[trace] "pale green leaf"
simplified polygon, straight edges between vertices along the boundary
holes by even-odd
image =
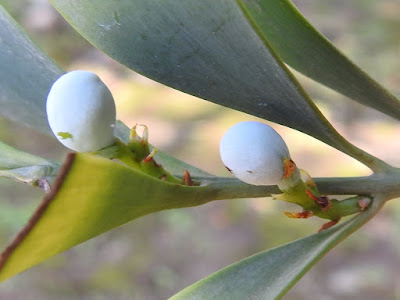
[[[0,176],[30,184],[36,184],[38,180],[52,181],[56,175],[58,170],[58,165],[55,163],[34,155],[22,151],[14,148],[0,141]]]
[[[4,143],[0,141],[0,169],[11,169],[29,166],[36,165],[50,165],[51,163],[47,160],[37,156],[24,152]]]
[[[52,60],[41,51],[29,38],[22,29],[0,5],[0,91],[0,114],[5,117],[25,125],[38,131],[50,135],[51,132],[47,122],[45,107],[48,92],[52,84],[62,73]]]
[[[223,299],[236,300],[247,299],[259,300],[270,299],[280,299],[313,265],[326,253],[342,240],[363,224],[369,219],[378,211],[381,204],[375,203],[374,207],[360,214],[341,224],[321,232],[293,242],[255,255],[234,264],[217,272],[210,276],[186,288],[171,298],[169,300]]]
[[[170,183],[156,178],[116,162],[89,154],[71,154],[62,169],[58,178],[51,191],[44,199],[25,227],[0,256],[0,282],[54,255],[127,222],[150,213],[168,209],[200,205],[213,200],[245,197],[266,196],[280,191],[274,186],[261,186],[257,187],[230,180],[216,182],[204,181],[204,186],[188,186]]]

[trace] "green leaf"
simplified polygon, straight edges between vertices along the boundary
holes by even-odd
[[[127,66],[153,79],[188,93],[219,104],[240,110],[303,131],[332,144],[332,137],[335,133],[283,64],[254,30],[235,1],[228,0],[220,1],[207,0],[201,1],[192,0],[182,2],[171,0],[164,1],[124,0],[116,2],[108,0],[90,1],[77,1],[55,0],[51,1],[64,17],[86,38],[97,47]]]
[[[313,265],[326,253],[342,240],[372,217],[379,209],[381,204],[376,203],[374,207],[365,212],[360,214],[341,224],[321,232],[293,242],[255,255],[243,260],[217,272],[210,276],[186,288],[171,298],[171,300],[186,299],[255,299],[280,299]]]
[[[283,60],[298,71],[362,104],[369,106],[397,119],[400,119],[400,101],[352,62],[338,50],[309,23],[289,0],[238,0],[254,27],[270,44]]]
[[[7,118],[16,121],[47,135],[54,137],[47,122],[46,109],[46,101],[48,92],[54,81],[64,73],[47,55],[32,42],[24,31],[0,5],[0,44],[2,51],[0,51],[0,90],[0,114]],[[207,173],[168,155],[160,151],[155,157],[173,173],[182,174],[185,169],[189,170],[194,176],[205,176]],[[16,165],[11,166],[15,157],[10,157],[11,152],[3,148],[5,144],[0,144],[0,168],[7,169],[32,166],[42,163],[31,162],[21,165],[21,152],[19,152]],[[2,171],[1,175],[26,182],[33,173],[37,173],[38,169],[25,169],[15,171]],[[129,138],[129,129],[122,123],[118,121],[115,133],[120,139],[127,142]],[[33,156],[26,155],[24,159],[32,159]]]
[[[306,133],[356,158],[375,170],[383,169],[375,166],[376,160],[353,146],[340,136],[320,112],[270,46],[267,40],[261,38],[252,26],[238,3],[232,0],[174,1],[121,0],[117,2],[109,0],[88,1],[51,0],[54,5],[73,27],[98,48],[125,65],[157,81],[201,98],[291,127]]]
[[[2,51],[0,51],[0,87],[2,92],[0,94],[0,114],[7,118],[24,124],[27,126],[47,135],[54,137],[53,133],[48,125],[45,107],[48,92],[53,82],[64,73],[48,56],[31,41],[27,35],[5,10],[0,5],[0,44]],[[172,172],[178,174],[182,174],[185,169],[189,170],[194,176],[204,176],[209,174],[201,170],[159,151],[156,157],[162,164]],[[129,140],[129,130],[122,122],[118,122],[115,133],[117,137],[126,142]],[[8,156],[4,161],[0,155],[0,168],[14,168],[11,166],[8,167],[3,163],[11,158]],[[22,174],[10,174],[10,170],[2,175],[14,178]],[[28,164],[23,166],[36,165],[36,163]],[[18,170],[24,172],[28,170]]]
[[[53,61],[40,50],[29,38],[25,33],[6,11],[0,6],[0,83],[0,114],[7,118],[23,124],[40,132],[50,135],[52,134],[47,122],[45,107],[48,92],[52,84],[63,72],[55,65]]]
[[[36,165],[48,165],[52,164],[52,163],[40,157],[24,152],[6,144],[0,141],[0,169],[10,169],[29,166]]]
[[[0,176],[6,177],[18,181],[24,182],[30,184],[36,184],[38,180],[52,181],[56,175],[59,166],[53,162],[51,162],[42,158],[16,149],[0,141]]]
[[[25,227],[0,256],[0,282],[54,255],[127,222],[147,214],[167,209],[178,208],[200,205],[213,200],[243,197],[266,196],[279,191],[276,187],[257,187],[238,182],[231,179],[214,182],[209,180],[202,186],[188,186],[169,183],[146,174],[116,162],[89,154],[70,154],[57,179],[51,191],[44,199]]]

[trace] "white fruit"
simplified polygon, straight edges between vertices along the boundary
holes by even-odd
[[[62,144],[71,149],[80,152],[92,152],[109,146],[115,142],[113,133],[116,120],[116,110],[114,100],[109,90],[96,74],[90,72],[77,70],[68,73],[60,77],[53,85],[48,95],[46,107],[48,120],[50,127],[55,135]]]
[[[237,123],[226,132],[221,141],[220,146],[220,152],[221,158],[225,166],[239,179],[244,182],[255,185],[273,185],[277,184],[282,180],[285,173],[285,167],[284,163],[285,159],[290,159],[289,151],[284,141],[278,133],[271,127],[263,123],[251,121]]]

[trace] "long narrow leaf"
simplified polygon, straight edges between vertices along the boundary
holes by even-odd
[[[0,169],[10,169],[23,167],[35,165],[49,165],[52,163],[45,159],[22,151],[8,145],[0,141]]]
[[[164,1],[130,0],[113,1],[109,0],[80,1],[52,0],[53,4],[67,20],[86,38],[97,47],[127,66],[153,79],[198,97],[280,123],[310,134],[336,147],[344,147],[340,138],[305,93],[266,42],[260,39],[237,3],[231,0],[216,1],[210,0],[198,1],[194,0],[184,1],[168,0]]]
[[[249,19],[258,32],[266,39],[284,61],[303,74],[341,93],[358,102],[376,109],[396,119],[400,119],[400,101],[362,70],[353,63],[337,49],[309,23],[289,0],[237,0],[243,8]]]
[[[14,148],[0,141],[0,176],[10,178],[14,180],[32,184],[36,184],[38,180],[43,179],[47,181],[54,179],[58,170],[58,165],[45,159],[22,151]]]
[[[285,125],[306,133],[360,160],[375,170],[381,170],[382,166],[376,167],[374,158],[358,150],[338,134],[317,108],[270,46],[267,40],[260,37],[239,4],[232,0],[224,0],[220,1],[208,0],[199,1],[195,0],[180,1],[170,0],[158,1],[136,0],[121,0],[117,2],[109,0],[83,1],[51,0],[54,5],[73,27],[98,48],[120,62],[144,75],[170,86],[201,98]]]
[[[38,131],[49,135],[51,132],[47,122],[45,110],[45,105],[48,92],[52,84],[62,73],[62,72],[49,57],[44,54],[29,38],[22,29],[0,5],[0,110],[0,114],[10,119],[23,124]]]
[[[212,299],[235,299],[239,300],[244,299],[280,299],[313,265],[326,253],[342,240],[363,224],[375,214],[379,209],[381,204],[377,202],[374,206],[367,211],[356,216],[340,225],[302,239],[293,242],[258,254],[243,260],[228,267],[192,285],[173,296],[170,300],[191,299],[189,300]]]

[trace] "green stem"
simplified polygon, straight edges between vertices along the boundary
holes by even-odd
[[[94,154],[110,159],[116,159],[122,162],[128,166],[132,167],[141,171],[149,175],[165,181],[177,184],[184,184],[183,180],[176,177],[172,175],[161,166],[162,165],[157,164],[153,158],[146,157],[151,153],[146,153],[145,151],[149,152],[149,148],[145,143],[141,147],[139,142],[135,141],[131,141],[131,145],[135,145],[134,149],[129,148],[129,146],[117,139],[114,145],[101,150]]]
[[[388,164],[382,160],[376,157],[357,147],[345,139],[344,137],[340,136],[342,140],[343,147],[337,147],[337,149],[347,154],[365,165],[369,168],[375,173],[384,173],[390,171],[393,167]],[[340,135],[339,133],[336,134]]]
[[[331,206],[328,210],[324,211],[321,209],[313,210],[314,215],[319,216],[317,217],[333,220],[337,220],[342,217],[354,214],[365,210],[371,205],[372,201],[372,197],[361,196],[352,197],[347,199],[342,200],[330,199]]]
[[[392,172],[384,174],[374,174],[370,176],[363,177],[319,178],[314,179],[321,193],[328,195],[357,195],[361,194],[368,195],[372,195],[380,193],[386,193],[391,198],[400,197],[400,169],[393,169]]]
[[[370,206],[363,212],[347,222],[352,223],[353,223],[350,229],[345,231],[340,234],[340,239],[334,241],[337,245],[340,241],[344,239],[359,228],[366,223],[376,215],[380,210],[388,199],[388,196],[385,194],[378,194],[373,200]],[[325,231],[324,234],[329,234],[330,229],[331,230],[336,230],[332,228]],[[343,227],[346,224],[342,224]]]
[[[390,198],[400,197],[400,168],[392,168],[391,172],[383,174],[375,174],[363,177],[339,177],[335,178],[331,177],[321,178],[313,178],[321,195],[375,195],[380,193],[384,193]],[[273,194],[279,194],[280,192],[277,186],[253,186],[244,183],[235,178],[225,177],[193,177],[194,180],[201,182],[201,185],[213,186],[218,187],[219,185],[223,185],[225,189],[224,194],[226,198],[224,199],[254,197],[267,197]]]
[[[204,178],[195,178],[196,181],[200,181],[202,186],[206,188],[212,196],[214,200],[223,200],[243,198],[248,198],[269,197],[274,194],[280,194],[281,192],[277,186],[258,186],[250,185],[233,178],[229,178],[213,177],[208,178],[202,177]]]

